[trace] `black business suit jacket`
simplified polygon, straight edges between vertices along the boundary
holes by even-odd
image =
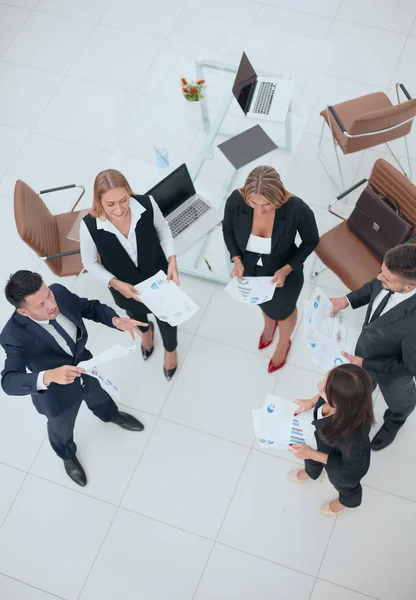
[[[89,336],[83,319],[89,319],[113,328],[112,319],[117,315],[114,310],[96,300],[90,300],[79,297],[60,284],[54,284],[49,287],[55,296],[60,312],[77,326],[77,335],[76,352],[74,357],[67,353],[44,328],[29,318],[21,315],[16,311],[9,320],[0,335],[0,342],[6,353],[5,365],[1,375],[1,385],[6,394],[17,396],[30,394],[37,411],[49,417],[57,416],[81,400],[81,382],[79,377],[72,384],[62,385],[51,383],[45,391],[37,391],[37,381],[39,372],[70,364],[76,365],[80,362],[92,358],[92,353],[85,347]],[[82,376],[88,388],[89,376]]]
[[[275,211],[275,217],[272,236],[271,254],[263,255],[246,251],[247,244],[252,229],[253,209],[246,204],[239,191],[235,190],[227,199],[223,223],[223,232],[224,240],[231,257],[240,256],[244,266],[244,275],[253,276],[258,261],[261,256],[266,275],[272,276],[280,268],[289,263],[294,271],[301,271],[305,260],[313,251],[319,242],[319,235],[313,211],[304,201],[295,196],[290,197],[284,205]],[[296,234],[299,233],[302,241],[299,247],[295,243]]]
[[[393,378],[415,376],[416,372],[416,294],[385,313],[380,317],[369,323],[371,311],[374,300],[383,288],[379,280],[375,279],[347,295],[353,309],[369,304],[363,327],[356,346],[356,355],[364,358],[363,367],[368,371]]]
[[[371,426],[369,422],[353,432],[347,434],[335,445],[328,444],[322,435],[325,429],[331,423],[332,415],[317,420],[317,413],[319,408],[326,403],[323,399],[319,398],[314,410],[314,420],[312,423],[315,427],[315,435],[318,451],[328,454],[327,464],[324,467],[330,480],[336,487],[350,485],[354,487],[368,471],[370,465],[371,447],[369,436]]]

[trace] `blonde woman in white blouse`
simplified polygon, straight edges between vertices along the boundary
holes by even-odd
[[[89,214],[84,218],[80,228],[81,257],[85,269],[109,288],[117,305],[126,311],[130,318],[147,323],[149,310],[140,300],[134,286],[155,274],[160,270],[167,272],[167,278],[179,286],[179,280],[173,241],[170,229],[155,201],[149,195],[135,195],[124,175],[117,170],[109,169],[98,174],[95,180],[93,206]],[[177,368],[177,328],[155,318],[161,334],[165,350],[163,370],[167,381],[172,378]],[[142,328],[142,356],[145,361],[152,355],[154,340],[154,324],[150,322],[150,327]]]

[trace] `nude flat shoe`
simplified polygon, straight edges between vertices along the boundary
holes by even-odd
[[[292,469],[288,474],[288,479],[293,483],[297,484],[301,484],[305,483],[309,481],[315,481],[310,478],[302,480],[301,481],[298,477],[298,473],[303,469]],[[322,471],[321,475],[320,475],[316,481],[322,481],[325,476],[325,471]]]
[[[336,517],[338,516],[346,510],[348,509],[348,507],[344,507],[341,511],[337,512],[332,511],[330,507],[330,502],[332,502],[332,499],[331,501],[324,505],[320,508],[320,514],[324,516],[331,517]]]

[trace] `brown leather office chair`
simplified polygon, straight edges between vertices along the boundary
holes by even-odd
[[[66,189],[79,187],[83,190],[70,212],[57,215],[52,215],[38,194],[22,181],[18,180],[15,185],[14,194],[14,207],[16,227],[22,240],[43,259],[54,274],[61,277],[76,275],[80,274],[83,269],[80,256],[80,244],[68,239],[68,235],[80,211],[74,210],[85,192],[84,188],[75,184],[44,190],[38,193],[42,194],[59,191]]]
[[[398,104],[394,106],[387,96],[381,91],[343,102],[334,106],[327,106],[320,114],[323,118],[321,133],[319,143],[319,157],[323,165],[336,187],[345,189],[344,181],[338,151],[339,147],[344,154],[349,154],[376,146],[385,142],[404,174],[412,178],[410,160],[406,136],[410,133],[413,121],[416,115],[416,99],[412,99],[409,93],[403,84],[396,84]],[[329,126],[332,135],[341,183],[341,188],[325,161],[321,149],[325,125]],[[408,166],[407,172],[388,142],[404,137]],[[406,101],[400,103],[400,90],[404,94]]]
[[[395,200],[404,216],[413,223],[416,224],[416,187],[410,180],[384,159],[378,159],[374,165],[369,179],[362,180],[335,198],[328,207],[329,212],[342,219],[341,223],[322,235],[315,252],[320,261],[336,274],[351,291],[357,289],[375,277],[380,272],[381,262],[348,227],[345,218],[334,212],[333,207],[337,202],[368,181],[380,194]],[[313,268],[312,277],[320,274]],[[416,233],[415,225],[412,236]]]

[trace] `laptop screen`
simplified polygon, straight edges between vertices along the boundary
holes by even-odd
[[[179,206],[194,195],[196,192],[187,168],[185,164],[184,163],[146,193],[152,196],[160,208],[163,215],[167,216]]]
[[[255,71],[248,59],[245,53],[243,53],[240,63],[233,86],[232,92],[240,106],[245,114],[249,111],[251,102],[255,89],[255,85],[257,80],[257,76]]]

